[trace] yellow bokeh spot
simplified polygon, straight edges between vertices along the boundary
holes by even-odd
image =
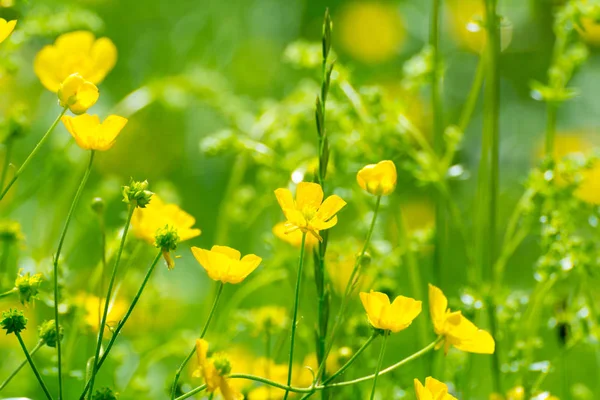
[[[352,2],[344,7],[340,15],[337,19],[338,24],[334,24],[334,30],[339,26],[339,36],[343,49],[354,58],[364,63],[375,64],[384,62],[392,58],[398,53],[405,41],[406,35],[403,22],[397,9],[393,4],[374,2]]]
[[[591,45],[596,46],[600,46],[600,23],[597,22],[589,18],[583,18],[581,20],[582,30],[580,27],[576,27],[580,35],[585,42]]]

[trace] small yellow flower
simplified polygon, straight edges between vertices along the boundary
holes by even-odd
[[[82,31],[76,31],[60,35],[53,45],[47,45],[37,54],[34,63],[34,70],[43,85],[52,92],[57,92],[62,82],[70,75],[78,73],[85,79],[95,84],[100,84],[116,63],[117,55],[117,49],[111,40],[107,38],[96,39],[92,32]]]
[[[206,271],[211,279],[225,283],[237,284],[241,282],[258,267],[262,259],[254,254],[250,254],[246,255],[242,258],[239,251],[229,247],[214,245],[210,251],[196,247],[191,248],[193,255]]]
[[[61,119],[66,128],[81,148],[85,150],[94,150],[105,151],[110,149],[114,144],[117,137],[128,121],[126,118],[114,115],[109,115],[102,123],[97,115],[83,114],[75,117],[65,115]]]
[[[74,114],[79,115],[84,113],[95,104],[99,97],[99,92],[97,87],[92,83],[85,80],[82,76],[77,73],[68,76],[61,84],[57,93],[59,100],[59,105],[62,107],[68,107]]]
[[[453,395],[448,394],[448,390],[447,385],[431,377],[427,377],[425,381],[425,385],[424,387],[418,379],[414,379],[414,383],[417,400],[458,400]]]
[[[84,320],[88,326],[97,332],[99,328],[101,313],[104,307],[104,299],[101,299],[96,296],[84,293],[80,293],[76,298],[76,302],[80,305],[85,313]],[[105,330],[109,327],[117,324],[123,317],[127,310],[127,305],[121,300],[117,300],[110,305]]]
[[[13,31],[16,25],[17,21],[15,20],[8,21],[2,18],[0,18],[0,43],[2,43]]]
[[[370,324],[376,329],[389,330],[393,332],[398,332],[405,329],[410,326],[413,320],[421,313],[422,307],[422,302],[408,297],[398,296],[390,305],[390,300],[386,294],[379,292],[375,292],[371,290],[369,293],[363,292],[360,293],[360,298],[369,320]]]
[[[451,345],[460,350],[473,353],[486,354],[493,354],[495,350],[495,342],[491,335],[486,331],[480,329],[462,315],[461,311],[450,312],[447,299],[440,289],[430,284],[429,289],[430,312],[436,335],[443,335],[445,340],[445,351],[446,353]]]
[[[207,356],[209,343],[203,339],[196,339],[196,353],[199,367],[195,375],[203,377],[207,386],[207,391],[210,393],[220,390],[222,397],[226,400],[243,400],[244,396],[228,383],[226,376],[230,373],[231,367],[228,361],[223,357],[218,355],[208,358]]]
[[[370,164],[361,169],[357,174],[357,181],[361,188],[371,194],[376,195],[388,195],[392,193],[396,187],[397,175],[395,164],[391,160],[387,160],[374,164]]]
[[[290,190],[282,188],[276,190],[275,194],[280,205],[287,220],[286,225],[286,234],[299,230],[305,233],[311,233],[317,240],[322,241],[319,231],[329,229],[337,224],[337,218],[336,213],[340,211],[347,203],[337,195],[332,195],[323,201],[324,194],[320,185],[315,183],[305,182],[300,182],[297,187],[296,198],[295,202]]]
[[[285,329],[288,325],[288,311],[285,307],[277,306],[264,306],[262,307],[250,310],[249,315],[250,321],[255,328],[252,333],[255,337],[265,333],[270,334]]]
[[[158,230],[168,226],[177,230],[180,242],[191,239],[200,235],[201,229],[192,228],[196,221],[194,217],[184,211],[175,204],[166,204],[158,195],[154,194],[145,208],[136,208],[132,217],[131,223],[133,232],[135,236],[151,244],[155,244],[155,237]]]
[[[286,222],[279,222],[274,226],[272,230],[274,235],[280,239],[288,243],[293,246],[298,248],[301,246],[302,238],[302,233],[299,229],[288,233],[286,233],[288,229],[286,226]],[[306,237],[306,241],[305,243],[306,249],[311,249],[317,245],[318,241],[315,237],[311,235]]]

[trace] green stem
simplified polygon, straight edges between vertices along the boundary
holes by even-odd
[[[27,358],[4,380],[0,386],[0,393],[20,371],[28,362]],[[39,349],[43,346],[45,342],[41,339],[31,351],[30,354],[31,358],[32,357],[36,354]]]
[[[547,103],[547,119],[546,123],[545,146],[545,151],[546,157],[551,158],[554,154],[555,139],[556,133],[556,128],[557,110],[558,108],[556,103],[551,101]]]
[[[208,385],[204,384],[200,386],[181,396],[176,398],[175,400],[183,400],[188,398],[206,389]]]
[[[291,330],[291,336],[288,366],[287,386],[291,384],[293,364],[293,360],[295,340],[296,329],[298,312],[300,295],[300,291],[302,278],[304,258],[305,251],[306,237],[307,233],[303,231],[302,236],[300,255],[297,272],[297,277],[295,291],[294,309]],[[286,390],[283,400],[287,399],[289,395],[289,391]]]
[[[5,156],[3,161],[3,165],[1,174],[0,179],[0,188],[1,190],[4,186],[6,178],[10,164],[10,160],[14,143],[14,136],[12,135],[6,140],[5,147],[6,147]]]
[[[219,281],[217,290],[213,304],[207,319],[201,332],[200,336],[201,340],[206,335],[208,328],[216,310],[222,292],[224,287],[224,283]],[[171,399],[175,399],[176,392],[177,386],[180,376],[184,369],[187,364],[194,355],[196,351],[195,345],[190,352],[186,357],[177,370],[175,376],[172,386],[171,391]]]
[[[95,377],[97,373],[98,366],[98,362],[102,345],[103,336],[109,310],[113,287],[115,282],[123,250],[125,246],[126,240],[132,217],[136,207],[134,204],[130,204],[119,248],[116,257],[105,300],[101,323],[100,322],[96,349],[94,359],[94,367],[92,371],[90,390],[90,394],[89,398],[91,399],[93,392]]]
[[[15,332],[15,336],[16,336],[24,352],[28,362],[37,379],[45,394],[48,400],[52,400],[52,397],[47,388],[31,357],[31,356],[19,332]]]
[[[389,331],[385,331],[383,335],[383,341],[381,347],[378,361],[373,382],[372,390],[371,391],[370,400],[374,399],[375,395],[377,380],[382,365],[385,352],[386,345],[387,343],[387,339],[389,335]]]
[[[117,326],[112,336],[95,369],[96,373],[98,372],[105,361],[117,338],[131,315],[143,292],[158,262],[162,256],[162,250],[159,250],[145,276],[143,281],[130,306],[122,319]],[[91,385],[91,379],[86,382],[84,390],[79,399],[83,400]]]
[[[0,201],[2,200],[13,185],[26,168],[30,162],[37,153],[42,146],[47,140],[52,132],[55,128],[62,117],[65,113],[69,107],[65,107],[61,112],[41,139],[20,167],[4,189],[0,188],[1,191],[0,196]]]
[[[465,104],[460,115],[458,122],[458,126],[461,132],[463,132],[467,129],[472,117],[474,110],[476,106],[484,79],[485,75],[485,62],[481,58],[478,63],[474,79]]]
[[[6,297],[13,294],[18,292],[18,290],[15,286],[15,288],[8,290],[8,291],[1,294],[0,293],[0,298]]]
[[[72,203],[68,212],[64,226],[60,236],[58,247],[53,262],[54,296],[54,307],[55,327],[57,332],[60,332],[59,323],[59,299],[58,276],[59,259],[66,235],[72,218],[90,174],[95,154],[91,149],[90,154],[89,162],[80,184],[77,190]],[[58,400],[62,400],[62,394],[63,390],[62,383],[62,362],[61,341],[58,339],[56,344],[58,359],[58,373],[59,393]]]

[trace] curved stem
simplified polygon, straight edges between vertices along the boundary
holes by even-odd
[[[0,201],[2,200],[13,185],[26,168],[30,162],[37,153],[42,146],[46,141],[59,122],[66,111],[67,111],[68,107],[64,107],[58,116],[44,135],[37,144],[10,181],[5,188],[0,187],[1,192],[0,195]]]
[[[2,171],[0,177],[0,191],[4,186],[4,185],[10,164],[10,159],[14,143],[14,136],[12,135],[6,140],[5,145],[6,150],[5,153],[5,158],[4,156]]]
[[[136,305],[140,298],[143,291],[149,280],[151,275],[162,255],[162,250],[159,250],[146,274],[142,283],[131,304],[123,318],[117,326],[112,336],[95,369],[97,374],[107,357],[115,342],[124,326],[131,315]],[[91,385],[91,378],[87,381],[83,392],[80,397],[80,400],[84,399],[87,392]]]
[[[13,293],[17,293],[18,289],[15,287],[1,294],[0,293],[0,298],[6,297],[13,294]]]
[[[94,367],[92,371],[90,387],[90,400],[93,392],[95,378],[98,367],[98,361],[102,344],[103,336],[109,310],[111,296],[123,250],[125,246],[127,235],[133,214],[135,210],[135,205],[130,205],[127,216],[122,237],[109,283],[104,306],[101,322],[99,326],[99,330],[94,360]]]
[[[293,360],[296,328],[300,293],[301,284],[302,278],[304,257],[305,251],[306,237],[307,233],[303,231],[302,236],[300,255],[297,272],[297,277],[295,291],[295,296],[293,317],[291,331],[291,339],[288,364],[288,370],[287,383],[288,387],[291,383],[293,364]],[[286,390],[283,400],[287,399],[289,395],[289,391]]]
[[[211,309],[207,319],[203,328],[201,332],[200,339],[204,338],[215,312],[224,287],[224,283],[219,281],[216,295]],[[181,374],[183,370],[195,353],[196,350],[195,345],[188,355],[184,360],[175,373],[175,377],[172,385],[171,392],[171,399],[175,399],[175,396],[178,382]]]
[[[208,385],[204,384],[179,397],[178,397],[174,400],[183,400],[188,398],[206,389]]]
[[[94,158],[94,151],[91,149],[89,162],[80,184],[77,190],[67,216],[63,229],[61,233],[57,250],[53,261],[54,295],[54,307],[55,327],[57,332],[60,332],[59,323],[59,304],[58,281],[58,271],[60,255],[69,226],[72,218],[90,174]],[[62,362],[61,341],[57,340],[56,344],[58,359],[58,372],[59,394],[58,399],[62,400]]]
[[[389,335],[389,331],[385,331],[383,335],[383,340],[376,369],[374,376],[372,389],[371,391],[370,400],[374,399],[375,395],[377,380],[381,366],[382,365],[385,352],[386,345],[387,343],[387,339]]]
[[[36,377],[46,396],[50,400],[52,400],[52,397],[47,388],[31,357],[30,353],[29,353],[23,340],[19,332],[15,332],[15,336],[16,336],[24,352],[28,362]]]
[[[26,358],[0,385],[0,393],[20,371],[28,362]],[[30,352],[30,356],[33,357],[38,350],[43,346],[45,342],[41,339],[36,345]]]

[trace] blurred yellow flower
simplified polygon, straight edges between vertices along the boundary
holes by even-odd
[[[418,197],[400,205],[400,211],[403,221],[408,232],[413,232],[433,229],[435,222],[435,206],[429,198],[425,197]]]
[[[149,204],[144,208],[136,208],[132,217],[131,223],[133,232],[135,236],[151,244],[154,244],[157,231],[167,226],[171,227],[177,230],[180,242],[185,241],[200,235],[201,233],[200,229],[192,228],[196,221],[194,217],[184,211],[178,206],[174,204],[166,204],[158,195],[154,194],[151,198]]]
[[[76,302],[82,307],[85,312],[84,319],[87,325],[95,331],[98,331],[100,322],[100,317],[105,303],[104,299],[101,299],[96,296],[89,294],[81,293],[76,298]],[[114,326],[119,323],[119,322],[125,314],[128,307],[123,300],[117,299],[110,305],[107,320],[107,326],[105,326],[105,331],[110,326]]]
[[[361,188],[371,194],[379,196],[380,195],[388,195],[392,193],[396,187],[397,177],[397,173],[395,165],[391,160],[385,160],[375,164],[371,164],[364,167],[356,174],[357,181]]]
[[[95,104],[99,97],[99,92],[97,87],[92,83],[85,80],[82,76],[77,73],[68,76],[61,84],[57,93],[59,100],[59,105],[62,107],[68,107],[70,111],[77,115],[85,113],[87,110]]]
[[[287,220],[286,225],[286,234],[299,230],[305,233],[311,233],[317,240],[322,241],[319,231],[329,229],[337,224],[337,218],[336,213],[340,211],[347,203],[337,195],[332,195],[323,201],[324,194],[320,185],[316,183],[302,182],[297,185],[296,198],[295,202],[290,190],[282,188],[276,190],[275,194],[280,205]]]
[[[78,73],[85,79],[95,84],[99,84],[113,68],[117,59],[117,49],[111,40],[107,38],[96,39],[92,32],[82,31],[76,31],[60,35],[53,45],[46,45],[36,56],[34,62],[34,70],[43,85],[52,92],[57,92],[62,82],[71,74]]]
[[[584,16],[581,20],[581,27],[576,26],[576,28],[583,40],[587,43],[594,46],[600,46],[600,24],[592,19]]]
[[[110,149],[114,144],[117,137],[128,121],[126,118],[114,115],[109,115],[102,123],[97,115],[83,114],[75,117],[65,115],[61,119],[66,128],[81,148],[85,150],[94,150],[105,151]]]
[[[398,332],[409,327],[414,319],[421,313],[422,307],[422,302],[408,297],[398,296],[390,305],[390,300],[386,294],[379,292],[375,292],[371,290],[369,293],[363,292],[360,293],[360,298],[369,320],[370,324],[376,329],[389,330],[393,332]]]
[[[406,39],[404,24],[397,8],[394,4],[375,1],[363,2],[354,1],[344,7],[337,21],[339,21],[339,37],[344,50],[357,60],[366,63],[375,64],[384,62],[396,56],[400,51]]]
[[[288,311],[285,307],[277,306],[264,306],[250,310],[249,315],[252,324],[255,328],[252,333],[255,337],[266,333],[272,334],[279,330],[285,329],[288,325]]]
[[[13,31],[16,25],[17,21],[18,20],[14,20],[8,21],[2,18],[0,18],[0,43],[2,43]]]
[[[427,377],[425,380],[425,384],[424,387],[418,379],[414,379],[414,383],[417,400],[458,400],[453,395],[448,394],[448,390],[447,385],[431,377]]]
[[[301,365],[300,372],[294,381],[294,384],[303,387],[310,387],[313,383],[313,373],[319,370],[319,366],[316,353],[313,352],[306,355]],[[341,366],[339,362],[339,358],[336,353],[340,350],[337,349],[332,349],[326,362],[326,371],[333,372],[338,371]]]
[[[275,236],[297,248],[301,246],[302,237],[302,233],[299,229],[288,233],[286,233],[288,229],[286,226],[286,222],[279,222],[273,227],[272,231]],[[306,249],[310,249],[314,247],[318,242],[318,241],[314,236],[310,235],[306,237],[306,241],[305,243]]]
[[[440,289],[430,284],[429,287],[429,293],[430,313],[436,335],[443,335],[445,340],[444,344],[446,353],[451,345],[460,350],[473,353],[488,354],[493,354],[495,349],[495,342],[491,335],[487,332],[478,328],[470,321],[462,315],[461,311],[451,312],[449,308],[447,299]]]
[[[230,247],[214,245],[210,251],[196,247],[191,248],[193,255],[206,271],[211,279],[225,283],[237,284],[241,282],[258,267],[262,260],[261,258],[253,254],[246,255],[242,258],[240,252]]]
[[[243,400],[244,396],[228,383],[226,376],[231,372],[231,366],[228,360],[221,355],[214,355],[209,358],[207,356],[209,343],[203,339],[196,339],[196,352],[198,363],[198,369],[194,375],[197,376],[202,376],[207,386],[207,392],[212,393],[219,390],[225,400]]]
[[[288,366],[284,364],[277,364],[271,359],[261,357],[253,362],[247,373],[256,373],[281,384],[286,384]],[[285,394],[284,390],[265,385],[251,390],[247,396],[247,400],[281,400]],[[292,384],[301,386],[297,379],[294,379]],[[298,370],[297,365],[294,370]]]

